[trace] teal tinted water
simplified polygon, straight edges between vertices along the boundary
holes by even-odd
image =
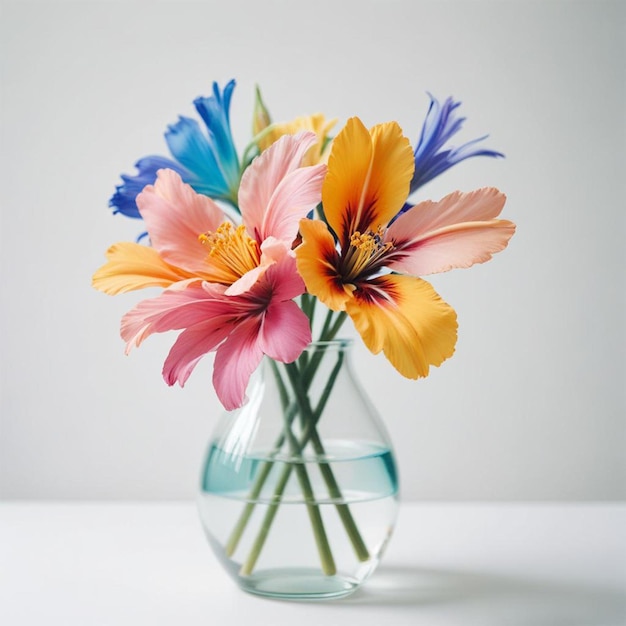
[[[204,468],[198,504],[202,522],[212,547],[235,579],[250,591],[267,595],[284,594],[283,586],[288,586],[296,597],[300,587],[301,597],[344,595],[363,581],[375,567],[392,532],[397,513],[398,480],[392,454],[388,449],[367,443],[334,441],[325,443],[326,453],[322,459],[311,456],[294,459],[285,455],[272,458],[265,454],[233,455],[217,447],[211,447]],[[337,570],[336,576],[324,576],[321,571],[319,554],[313,533],[309,507],[304,502],[313,503],[320,515]],[[341,506],[349,511],[367,552],[367,558],[358,557],[340,515]],[[258,543],[260,533],[265,537],[253,570],[245,575],[240,572]],[[231,555],[225,547],[232,539],[234,529],[241,521],[244,511],[249,517]],[[304,469],[314,497],[304,498],[301,480]],[[336,486],[329,486],[329,473]]]
[[[320,471],[320,463],[325,464],[330,468],[342,492],[343,500],[353,502],[395,495],[398,489],[396,469],[390,450],[376,445],[340,441],[325,444],[325,455],[321,457],[310,455],[298,458],[282,454],[273,457],[268,454],[256,453],[240,456],[225,451],[213,445],[210,449],[202,478],[202,491],[239,500],[249,500],[251,491],[260,472],[266,471],[269,463],[271,468],[260,493],[252,499],[260,503],[275,500],[274,487],[287,466],[304,465],[314,488],[316,502],[323,503],[334,499]],[[295,477],[289,481],[281,499],[285,502],[295,503],[303,501],[302,492]]]

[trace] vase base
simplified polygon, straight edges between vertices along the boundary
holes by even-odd
[[[307,601],[316,600],[325,600],[344,597],[351,594],[358,588],[359,584],[356,580],[339,575],[329,576],[322,575],[319,570],[312,568],[286,568],[261,571],[245,578],[239,578],[239,584],[243,590],[256,595],[280,599]]]

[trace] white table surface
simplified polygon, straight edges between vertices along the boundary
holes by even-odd
[[[626,624],[626,504],[403,504],[395,533],[380,567],[356,594],[338,601],[301,603],[270,600],[242,593],[225,574],[205,541],[193,503],[20,503],[0,502],[0,623],[4,626],[158,626],[162,625],[347,626],[457,625],[462,626],[622,626]]]

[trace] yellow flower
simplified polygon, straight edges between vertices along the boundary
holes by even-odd
[[[314,165],[327,162],[331,139],[327,135],[337,121],[336,119],[330,120],[326,120],[325,116],[321,113],[317,113],[309,116],[298,117],[289,122],[273,124],[268,128],[267,133],[262,136],[258,143],[260,149],[264,150],[277,140],[282,136],[288,134],[295,134],[301,131],[305,130],[314,132],[317,137],[317,141],[309,150],[304,158],[303,165]]]

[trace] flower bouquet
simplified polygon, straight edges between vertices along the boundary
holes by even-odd
[[[110,295],[150,287],[164,288],[159,296],[141,301],[123,317],[120,330],[128,351],[154,333],[181,330],[164,363],[164,381],[183,386],[201,357],[214,351],[213,386],[226,412],[210,445],[202,476],[200,513],[210,543],[229,573],[249,592],[285,597],[338,597],[354,591],[376,567],[395,521],[398,485],[391,445],[379,418],[351,373],[348,356],[349,343],[336,337],[348,317],[370,352],[383,354],[401,375],[417,380],[454,353],[457,333],[456,313],[421,276],[484,262],[505,248],[516,227],[499,217],[506,197],[495,188],[453,192],[438,201],[411,201],[418,188],[460,161],[478,155],[498,157],[502,154],[477,146],[484,137],[452,149],[447,145],[464,121],[455,115],[460,102],[431,100],[421,134],[414,148],[395,121],[368,128],[354,116],[333,136],[336,121],[317,113],[285,123],[273,122],[258,90],[252,118],[252,139],[240,157],[233,141],[229,118],[230,102],[235,84],[232,80],[222,90],[214,83],[212,95],[193,101],[205,129],[193,118],[182,117],[164,133],[172,158],[150,156],[137,161],[138,174],[124,177],[110,203],[116,213],[143,220],[146,232],[135,242],[116,243],[107,250],[107,261],[93,276],[94,287]]]

